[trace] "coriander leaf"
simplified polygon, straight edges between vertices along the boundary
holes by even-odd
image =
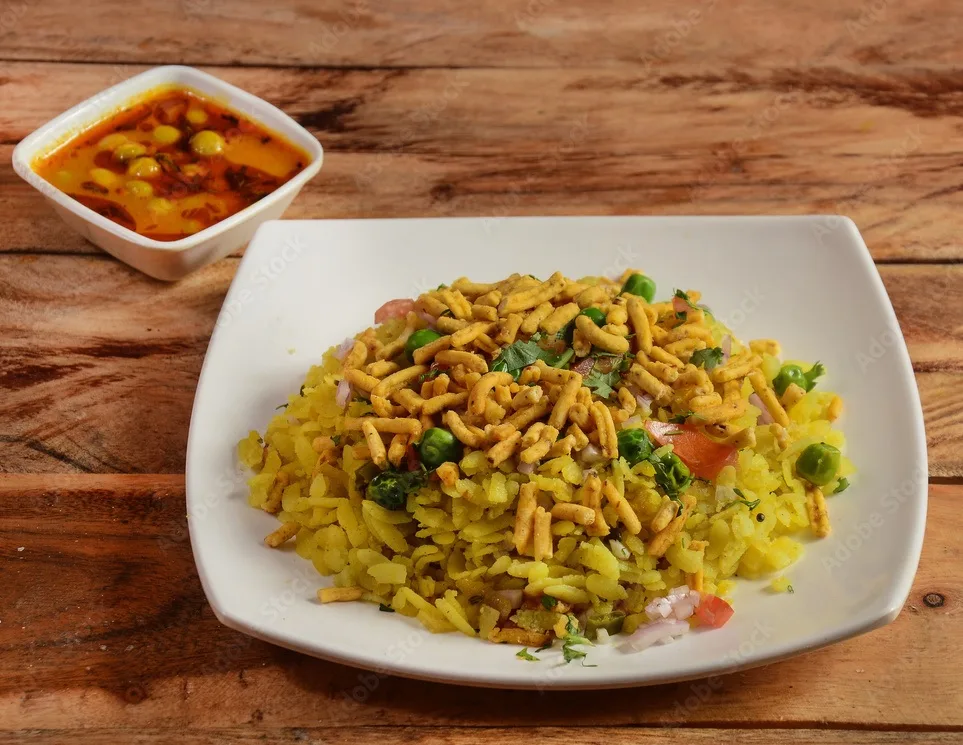
[[[715,347],[695,351],[690,358],[690,362],[697,367],[704,367],[707,371],[711,370],[722,362],[723,358],[723,350],[719,347]]]
[[[601,398],[608,399],[614,394],[614,386],[620,382],[621,378],[621,374],[617,371],[611,371],[608,373],[602,373],[593,369],[583,380],[583,384]]]
[[[689,410],[679,414],[668,419],[668,423],[672,423],[681,424],[685,423],[688,418],[695,413]]]
[[[305,386],[306,385],[302,384],[299,390],[299,396],[302,396],[303,398],[305,387]]]
[[[443,283],[436,288],[436,290],[446,289],[447,287],[447,285]]]
[[[746,505],[749,509],[751,511],[757,508],[761,501],[761,499],[757,499],[751,502],[745,499],[740,499],[735,501]]]
[[[673,295],[674,297],[679,298],[683,300],[692,307],[695,307],[695,305],[690,299],[688,295],[685,291],[679,289],[675,289]]]
[[[793,594],[795,592],[793,587],[791,584],[787,586],[787,589],[788,593]]]
[[[739,497],[743,499],[745,499],[745,495],[744,494],[741,490],[737,488],[733,488],[734,493]]]
[[[334,434],[331,439],[335,446],[340,446],[342,437],[340,434]]]
[[[544,644],[540,647],[535,650],[536,653],[539,652],[549,649],[553,646],[553,642],[550,640]]]
[[[676,311],[678,312],[675,312],[675,318],[683,322],[687,321],[687,312],[684,311],[680,312]]]
[[[550,596],[544,595],[541,600],[541,604],[545,609],[550,610],[554,608],[557,604],[557,599]]]
[[[516,653],[516,657],[525,660],[533,662],[539,662],[540,660],[528,651],[527,647]]]
[[[288,404],[289,403],[285,403],[276,407],[275,406],[275,410],[279,410],[282,409],[287,408]]]
[[[432,379],[438,376],[444,372],[444,370],[440,368],[436,368],[428,371],[418,377],[419,382],[424,382],[428,380]]]
[[[394,613],[395,611],[394,609],[389,606],[385,604],[381,603],[380,605],[379,603],[379,611],[384,612],[390,613]]]
[[[849,487],[850,484],[847,478],[843,477],[838,480],[837,486],[833,492],[833,494],[838,494],[842,492]]]
[[[817,361],[808,372],[803,374],[807,384],[805,388],[807,392],[811,391],[816,385],[816,379],[822,376],[826,373],[826,368],[821,363]]]
[[[493,361],[490,369],[507,371],[517,378],[522,369],[532,364],[542,357],[547,352],[538,345],[537,341],[530,340],[528,341],[517,341],[504,349]]]
[[[587,652],[576,648],[570,643],[566,642],[562,648],[563,657],[565,662],[568,663],[574,660],[584,658],[587,656]]]

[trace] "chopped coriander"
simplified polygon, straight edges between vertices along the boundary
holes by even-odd
[[[516,653],[516,657],[525,660],[533,662],[539,662],[540,660],[528,651],[527,647]]]
[[[745,499],[745,495],[744,494],[741,490],[737,488],[733,488],[734,493],[739,497],[743,499]]]
[[[675,318],[680,321],[685,322],[687,319],[687,313],[686,311],[678,312],[679,311],[675,312]]]
[[[544,651],[551,648],[553,646],[553,642],[550,640],[544,644],[540,647],[535,650],[536,654],[538,652]]]
[[[795,592],[793,587],[791,584],[787,586],[787,592],[790,594],[794,594],[794,592]]]
[[[850,484],[847,478],[843,477],[838,480],[837,486],[833,492],[833,494],[838,494],[842,492],[849,487]]]
[[[691,355],[690,362],[697,367],[704,367],[707,371],[711,370],[721,363],[723,358],[723,350],[719,347],[697,350]]]
[[[393,613],[396,611],[388,605],[381,603],[379,605],[379,611],[389,613]]]
[[[288,407],[288,403],[285,403],[275,407],[275,410],[278,410],[283,409]]]
[[[574,660],[584,658],[587,656],[587,652],[576,648],[570,642],[566,641],[563,645],[562,650],[564,661],[568,663]]]
[[[436,289],[437,290],[435,291],[448,288],[447,287],[447,285],[443,283],[441,285],[440,283]]]
[[[304,396],[305,385],[303,383],[300,387],[299,392],[299,396]]]
[[[334,434],[331,439],[335,446],[340,446],[342,437],[340,434]]]
[[[556,598],[547,595],[543,595],[541,599],[541,604],[544,608],[548,610],[552,610],[556,606],[558,602]]]
[[[431,369],[427,372],[419,376],[419,382],[424,382],[428,380],[432,379],[438,376],[445,371],[439,368],[434,368],[436,369]]]
[[[492,362],[490,369],[494,371],[501,371],[508,372],[517,379],[523,369],[539,360],[543,360],[549,367],[565,367],[574,355],[574,350],[566,349],[560,352],[554,352],[541,346],[538,342],[543,337],[539,334],[535,334],[527,341],[517,341],[504,349],[500,353]]]
[[[745,504],[749,509],[751,511],[757,508],[761,501],[761,499],[757,499],[751,502],[745,499],[736,500],[738,503]]]

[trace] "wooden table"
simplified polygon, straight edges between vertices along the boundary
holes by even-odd
[[[0,386],[0,743],[489,742],[530,738],[572,742],[847,742],[958,742],[963,725],[963,560],[963,245],[959,237],[963,204],[962,5],[949,0],[721,3],[714,0],[457,2],[453,0],[331,1],[182,0],[178,3],[10,1],[0,7]],[[9,167],[11,149],[27,133],[73,104],[145,67],[169,63],[198,65],[279,105],[314,132],[327,149],[325,167],[287,213],[299,218],[527,214],[849,214],[863,231],[900,318],[922,395],[930,448],[930,518],[918,578],[903,614],[888,628],[792,661],[708,681],[615,692],[546,694],[474,690],[370,675],[259,643],[220,626],[203,597],[187,540],[184,498],[184,454],[194,387],[214,320],[238,262],[233,256],[172,285],[150,280],[103,254],[65,227]]]

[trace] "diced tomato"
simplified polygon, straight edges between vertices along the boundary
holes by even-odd
[[[726,601],[719,597],[711,594],[703,594],[699,604],[695,610],[695,614],[702,624],[714,628],[721,628],[733,616],[734,610]]]
[[[733,462],[737,449],[731,446],[715,442],[688,424],[665,423],[654,420],[647,420],[644,425],[659,445],[672,444],[674,452],[696,477],[712,481],[724,466]]]
[[[676,296],[672,300],[673,310],[678,313],[687,312],[693,309],[691,307],[684,299]]]
[[[415,300],[407,298],[402,298],[389,301],[383,305],[375,312],[374,319],[375,323],[379,324],[394,318],[401,318],[414,309]]]
[[[414,471],[420,469],[420,458],[418,452],[412,444],[409,444],[406,451],[406,463],[408,471]]]

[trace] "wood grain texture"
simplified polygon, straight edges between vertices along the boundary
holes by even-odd
[[[120,727],[193,731],[194,738],[249,725],[278,737],[291,736],[290,728],[326,728],[322,742],[354,741],[359,724],[414,728],[411,738],[442,736],[419,728],[454,727],[499,727],[657,727],[662,726],[784,728],[870,726],[880,729],[963,729],[963,684],[955,653],[963,642],[963,514],[959,509],[963,486],[931,486],[928,536],[911,598],[896,622],[871,634],[793,660],[725,677],[638,690],[554,693],[495,691],[475,692],[459,687],[382,677],[285,651],[235,633],[217,622],[205,600],[193,564],[187,536],[182,476],[54,476],[0,475],[0,643],[0,720],[4,729],[61,731]],[[259,549],[259,536],[252,536],[252,551]]]
[[[564,742],[573,745],[657,745],[682,741],[694,745],[717,745],[733,738],[733,731],[724,729],[650,728],[625,728],[599,727],[584,730],[558,727],[504,728],[451,727],[427,729],[403,727],[364,726],[332,730],[326,727],[266,728],[261,725],[207,730],[139,728],[135,733],[119,729],[47,730],[23,732],[0,732],[0,745],[58,745],[68,741],[74,745],[102,745],[120,742],[131,745],[204,745],[210,743],[242,745],[331,745],[369,745],[372,741],[388,743],[401,742],[417,745],[489,745],[494,743],[517,742],[520,737],[540,742]],[[951,732],[895,732],[804,729],[800,730],[758,729],[739,732],[738,742],[747,745],[769,745],[774,742],[796,745],[942,745],[960,742],[959,734]]]
[[[237,265],[237,259],[223,260],[175,284],[158,283],[105,256],[0,256],[0,384],[6,391],[0,402],[0,472],[65,472],[174,473],[182,471],[195,384],[217,315]],[[917,369],[929,439],[931,475],[944,477],[963,476],[963,413],[960,405],[963,382],[963,265],[880,266]],[[867,339],[865,354],[884,356],[886,350]],[[940,312],[933,312],[933,297],[943,298]]]
[[[838,213],[853,216],[877,260],[963,261],[963,247],[954,226],[963,202],[958,176],[959,82],[945,71],[924,73],[908,69],[787,68],[731,71],[675,65],[650,75],[632,69],[334,70],[217,67],[210,71],[276,104],[307,126],[326,147],[325,166],[286,213],[291,218],[545,214],[781,214]],[[39,125],[110,84],[143,69],[108,65],[9,63],[0,82],[5,105],[0,114],[0,208],[9,219],[0,238],[0,251],[93,252],[95,248],[61,224],[41,197],[14,174],[8,160],[13,145]]]
[[[80,60],[158,64],[281,64],[363,66],[555,67],[576,65],[644,67],[671,62],[701,63],[709,59],[719,66],[783,66],[787,60],[824,60],[853,64],[957,64],[958,36],[954,31],[963,20],[958,4],[929,0],[909,4],[845,0],[829,4],[811,0],[785,5],[759,0],[733,4],[707,0],[658,0],[642,5],[626,0],[593,5],[590,13],[579,0],[500,0],[467,6],[457,0],[401,0],[387,4],[358,0],[310,2],[284,0],[265,5],[255,0],[192,0],[141,6],[135,14],[119,0],[100,0],[83,15],[65,0],[49,0],[43,3],[11,3],[0,31],[0,48],[7,59]]]

